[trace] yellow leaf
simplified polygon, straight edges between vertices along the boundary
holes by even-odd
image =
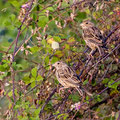
[[[59,50],[55,52],[55,56],[59,57],[59,58],[63,56],[64,54],[63,55],[62,51],[59,51]]]
[[[70,37],[67,41],[68,44],[74,44],[75,42],[75,38],[74,37]]]
[[[49,38],[47,41],[47,43],[52,44],[54,42],[55,42],[53,38]]]

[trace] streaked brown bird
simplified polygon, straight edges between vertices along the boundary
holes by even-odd
[[[82,87],[82,84],[78,78],[77,75],[74,70],[65,63],[61,61],[59,61],[55,63],[51,66],[55,67],[56,71],[55,69],[55,74],[59,82],[63,87],[59,89],[59,93],[60,91],[61,90],[67,88],[76,88],[76,89],[79,93],[82,97],[83,95],[83,91],[84,91],[90,96],[91,96],[93,95],[86,90],[84,90],[86,89]]]
[[[104,39],[102,34],[98,28],[91,22],[88,20],[83,21],[80,25],[82,27],[83,31],[82,36],[83,34],[83,38],[88,46],[92,49],[90,53],[90,56],[92,56],[93,51],[97,49],[95,48],[97,48],[101,56],[104,54],[104,49],[102,47],[104,46],[103,42],[103,38]]]

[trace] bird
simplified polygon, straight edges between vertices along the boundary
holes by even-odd
[[[88,46],[89,47],[92,49],[89,55],[92,56],[93,50],[94,52],[97,48],[100,54],[101,57],[104,53],[104,51],[103,47],[105,46],[103,42],[104,37],[103,36],[101,32],[94,24],[95,23],[93,23],[89,20],[84,20],[80,25],[83,31],[82,34],[83,38]]]
[[[79,80],[77,75],[75,71],[73,70],[75,69],[73,69],[64,62],[62,61],[58,61],[56,62],[51,66],[55,67],[55,73],[56,77],[59,82],[63,87],[59,89],[59,93],[60,91],[60,90],[68,88],[74,88],[79,92],[80,96],[83,96],[83,91],[84,91],[90,96],[91,96],[93,95],[86,90],[87,89],[82,88],[82,84],[80,80]]]

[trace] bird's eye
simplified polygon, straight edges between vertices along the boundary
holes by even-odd
[[[85,23],[88,24],[88,23],[89,22]]]
[[[56,63],[59,65],[61,63]]]

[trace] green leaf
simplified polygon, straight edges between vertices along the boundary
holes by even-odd
[[[36,82],[35,81],[31,83],[31,87],[34,88],[36,86]]]
[[[27,84],[31,83],[30,82],[30,78],[29,75],[27,75],[23,77],[22,80]]]
[[[3,66],[4,65],[0,65],[0,71],[3,72],[6,70]]]
[[[44,28],[48,21],[48,18],[45,16],[40,16],[39,19],[38,25],[43,28]]]
[[[86,85],[88,83],[88,79],[86,79],[83,83],[83,85]]]
[[[9,98],[10,97],[12,96],[12,92],[11,90],[8,94]]]
[[[117,75],[117,73],[116,73],[109,78],[111,79],[116,79]],[[113,68],[115,67],[113,66],[112,66]]]
[[[60,58],[60,57],[64,56],[63,52],[58,50],[57,50],[54,55]]]
[[[35,53],[39,51],[39,47],[35,46],[33,47],[31,47],[30,50],[32,53]]]
[[[65,45],[65,49],[68,50],[70,49],[70,45],[66,44]]]
[[[10,61],[8,60],[2,60],[3,63],[8,63],[9,65]]]
[[[45,46],[47,43],[45,39],[44,38],[41,42],[41,44]]]
[[[65,118],[62,120],[67,120],[65,119],[69,116],[68,115],[64,113],[59,115],[56,117],[60,120],[63,118]]]
[[[32,69],[31,72],[31,73],[34,78],[36,78],[37,74],[37,68],[36,67]]]
[[[115,12],[110,12],[109,15],[111,15]]]
[[[19,105],[15,105],[15,108],[16,110],[22,106]]]
[[[89,97],[87,95],[86,98],[87,102],[89,99]]]
[[[13,14],[10,15],[10,19],[13,23],[15,20],[16,16]]]
[[[39,115],[39,113],[41,109],[40,106],[37,110],[36,108],[34,112],[35,115]]]
[[[54,36],[53,39],[58,42],[61,42],[61,38],[57,36]]]
[[[36,79],[38,81],[42,81],[43,79],[44,78],[40,75],[38,75]]]
[[[36,80],[33,76],[30,80],[30,82],[35,82]]]
[[[97,95],[95,98],[96,101],[99,102],[101,101],[100,95]]]
[[[84,11],[88,14],[90,14],[91,13],[89,9],[87,9]]]
[[[11,24],[10,20],[6,19],[3,21],[3,24],[6,26],[10,26]]]
[[[74,44],[75,42],[75,38],[74,37],[70,37],[67,41],[68,44]]]
[[[78,94],[76,94],[72,95],[74,94],[70,95],[70,99],[71,98],[73,102],[77,102],[81,99],[80,98]]]
[[[117,94],[120,92],[116,89],[113,89],[110,93],[110,95]]]
[[[57,57],[53,56],[51,62],[52,64],[58,61],[59,59]]]
[[[46,56],[45,59],[45,64],[48,65],[49,61],[49,56]]]
[[[104,64],[102,64],[101,67],[102,70],[104,70]]]
[[[0,65],[0,71],[5,72],[3,71],[9,70],[10,66],[9,68],[8,62],[4,62],[4,64],[2,65]]]
[[[109,81],[108,86],[109,88],[117,89],[118,85],[120,84],[120,81],[116,82],[113,84],[112,83],[114,82],[114,80]],[[112,85],[111,84],[112,84]]]
[[[9,2],[16,8],[19,8],[20,6],[19,2],[15,0]]]
[[[54,10],[53,7],[47,7],[46,11],[47,10],[48,10],[52,12]]]
[[[104,84],[108,83],[110,79],[109,78],[105,78],[102,82]]]
[[[16,63],[17,62],[12,62],[12,66],[15,70],[17,68]]]
[[[75,17],[81,19],[82,20],[86,18],[86,13],[84,12],[78,12],[77,16]]]
[[[21,64],[16,64],[16,65],[18,69],[22,69],[23,67],[23,65]]]

